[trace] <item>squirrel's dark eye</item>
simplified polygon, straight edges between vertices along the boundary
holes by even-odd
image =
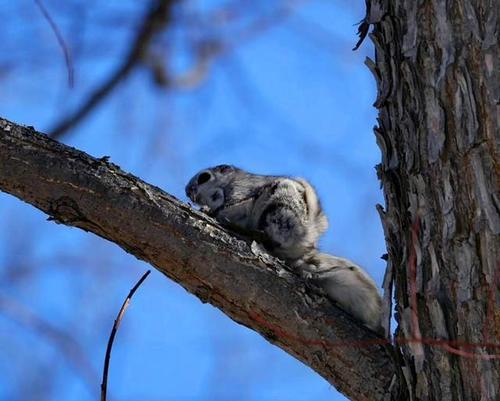
[[[197,184],[200,185],[201,185],[209,181],[211,177],[210,173],[204,172],[200,174],[197,179]]]

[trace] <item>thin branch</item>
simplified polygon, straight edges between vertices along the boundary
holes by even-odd
[[[128,295],[124,301],[114,322],[108,341],[105,357],[102,380],[101,387],[101,401],[106,401],[108,376],[109,365],[111,354],[113,342],[118,329],[122,319],[130,303],[133,296],[136,291],[144,281],[151,272],[149,269],[139,280],[136,284],[130,291]]]
[[[128,54],[124,60],[112,74],[96,89],[90,94],[86,101],[73,113],[56,124],[50,132],[50,137],[55,138],[59,138],[79,123],[105,99],[121,81],[128,77],[132,70],[140,63],[147,52],[152,41],[160,31],[162,31],[169,24],[171,17],[171,11],[176,0],[162,0],[160,1],[153,1],[153,5],[144,19],[142,24]]]
[[[74,67],[70,50],[66,43],[62,34],[57,25],[41,0],[34,0],[41,12],[45,19],[46,19],[55,35],[64,55],[68,76],[68,86],[73,89],[74,86]]]

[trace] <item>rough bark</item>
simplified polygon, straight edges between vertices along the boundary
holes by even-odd
[[[211,303],[236,321],[254,330],[312,368],[352,400],[366,401],[389,399],[398,392],[398,382],[392,356],[394,351],[391,345],[355,322],[326,299],[307,288],[298,276],[277,260],[264,252],[254,243],[235,237],[221,227],[216,222],[162,191],[121,170],[105,158],[97,159],[35,132],[33,128],[25,127],[0,119],[0,190],[7,192],[33,205],[46,213],[56,222],[77,227],[96,234],[115,243],[136,257],[148,262],[203,301]]]
[[[369,22],[375,24],[371,37],[376,47],[376,61],[366,61],[377,79],[378,93],[376,105],[379,109],[378,126],[375,130],[382,153],[382,162],[378,169],[385,193],[386,209],[382,214],[389,256],[394,278],[399,341],[407,368],[408,389],[413,400],[459,401],[500,400],[500,332],[499,283],[500,275],[499,134],[500,64],[498,15],[500,4],[494,0],[394,0],[371,0]]]

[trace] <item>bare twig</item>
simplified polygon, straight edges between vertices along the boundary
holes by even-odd
[[[71,89],[74,85],[74,68],[71,53],[66,43],[62,34],[57,25],[50,15],[50,14],[41,0],[34,0],[41,12],[45,19],[46,19],[55,35],[58,42],[63,52],[65,60],[68,76],[68,84]]]
[[[106,401],[107,391],[107,386],[109,365],[111,354],[112,347],[115,336],[125,312],[129,305],[132,297],[136,291],[139,287],[144,281],[151,272],[149,269],[139,280],[136,284],[130,291],[128,295],[124,301],[116,318],[113,325],[109,338],[106,351],[103,372],[101,387],[101,401]]]
[[[142,24],[128,54],[124,60],[112,74],[97,88],[96,88],[76,111],[56,124],[50,132],[51,138],[59,138],[72,128],[82,121],[99,103],[103,101],[122,80],[124,80],[143,58],[147,52],[152,41],[156,34],[166,27],[170,20],[172,7],[176,0],[162,0],[157,2],[153,1],[153,5],[144,19]]]

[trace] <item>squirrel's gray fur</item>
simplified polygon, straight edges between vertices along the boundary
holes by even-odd
[[[318,239],[328,226],[327,219],[323,212],[315,191],[307,181],[300,179],[252,174],[230,165],[222,165],[202,170],[191,179],[186,187],[186,193],[190,199],[201,206],[203,211],[212,216],[222,223],[250,233],[263,234],[265,247],[273,254],[288,261],[298,259],[317,248]]]
[[[194,202],[201,206],[202,210],[223,224],[252,235],[258,234],[259,239],[270,253],[285,260],[310,282],[321,288],[329,298],[373,330],[380,331],[381,299],[375,284],[364,270],[349,260],[318,252],[318,240],[329,225],[314,189],[305,179],[252,174],[231,165],[220,165],[202,170],[192,177],[186,187],[186,194]]]
[[[382,302],[380,295],[375,283],[369,275],[359,266],[350,260],[324,253],[317,252],[303,259],[297,260],[293,265],[309,282],[322,289],[329,298],[337,303],[343,309],[365,324],[369,328],[381,334],[383,330],[381,324]]]

